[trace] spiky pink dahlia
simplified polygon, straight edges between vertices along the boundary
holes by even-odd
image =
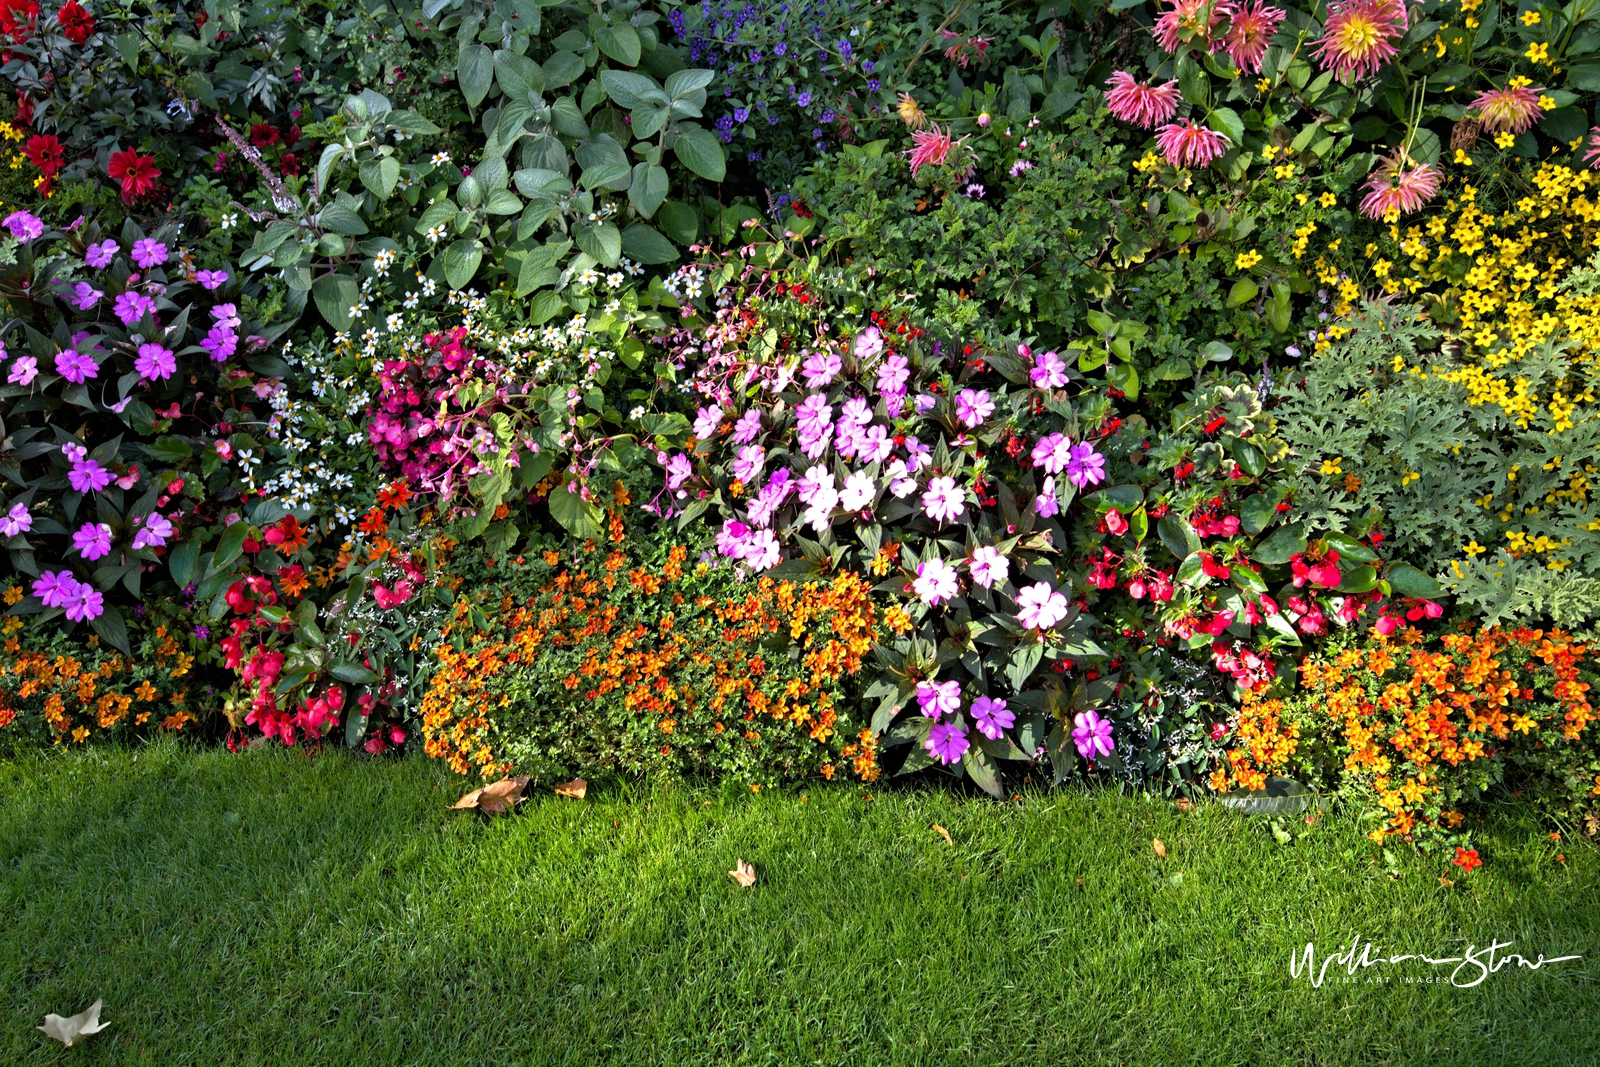
[[[1368,190],[1360,205],[1361,212],[1371,219],[1382,219],[1391,215],[1402,215],[1417,211],[1437,194],[1441,178],[1440,172],[1433,165],[1416,163],[1401,150],[1382,160],[1363,187]]]
[[[1521,134],[1533,125],[1540,115],[1539,98],[1544,89],[1522,85],[1509,85],[1505,88],[1484,92],[1469,105],[1469,111],[1476,112],[1483,128],[1494,133],[1505,131],[1515,134]]]
[[[1398,53],[1394,43],[1407,32],[1409,23],[1404,0],[1334,0],[1329,5],[1323,37],[1318,40],[1314,53],[1324,69],[1331,70],[1342,80],[1356,79],[1374,74]]]
[[[1600,127],[1593,127],[1588,136],[1588,150],[1583,159],[1590,165],[1591,169],[1600,170]]]
[[[1222,47],[1241,71],[1253,74],[1260,74],[1263,55],[1286,14],[1285,10],[1265,4],[1265,0],[1239,0],[1221,0],[1217,8],[1229,19],[1229,26],[1222,39]]]
[[[1214,52],[1222,47],[1222,41],[1214,32],[1224,18],[1220,5],[1211,0],[1166,0],[1172,7],[1158,16],[1151,30],[1155,39],[1168,53],[1176,53],[1180,44],[1186,41],[1199,40],[1207,43],[1210,51]]]
[[[1157,131],[1157,145],[1168,163],[1177,167],[1203,167],[1226,153],[1230,142],[1226,136],[1194,122],[1190,119],[1185,119],[1167,124]]]
[[[1177,80],[1171,80],[1160,86],[1137,81],[1129,72],[1115,71],[1108,80],[1107,106],[1116,119],[1148,129],[1169,119],[1175,111],[1180,98]]]
[[[928,130],[915,132],[912,136],[913,147],[907,151],[910,160],[912,178],[923,165],[943,166],[955,143],[948,130],[943,130],[935,122]]]

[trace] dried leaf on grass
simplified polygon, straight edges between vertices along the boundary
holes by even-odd
[[[756,873],[753,866],[740,858],[737,862],[736,867],[727,873],[742,887],[749,888],[755,884],[756,878]]]
[[[1188,797],[1179,797],[1176,801],[1176,806],[1179,811],[1187,812],[1193,808],[1193,803]]]
[[[554,786],[554,792],[559,796],[582,800],[586,797],[587,781],[581,778],[576,778],[570,782]]]
[[[945,841],[949,845],[953,845],[953,840],[948,830],[941,825],[937,824],[933,824],[932,829],[938,833]]]
[[[524,777],[509,778],[472,791],[464,796],[454,805],[454,809],[464,809],[475,808],[491,814],[503,813],[525,798],[524,792],[531,779]]]
[[[70,1047],[90,1035],[105,1029],[107,1025],[99,1021],[99,1015],[102,1005],[102,999],[97,999],[87,1010],[74,1016],[65,1018],[52,1013],[45,1016],[44,1024],[36,1028],[50,1037],[63,1043],[65,1047]]]
[[[1162,840],[1158,838],[1153,838],[1152,843],[1153,849],[1158,857],[1165,858],[1167,854],[1166,846]]]

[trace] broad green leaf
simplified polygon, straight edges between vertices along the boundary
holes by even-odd
[[[318,216],[318,221],[323,229],[334,233],[352,235],[362,235],[369,232],[367,225],[358,213],[342,203],[335,202],[324,206]]]
[[[622,233],[612,222],[602,222],[596,225],[587,225],[575,228],[573,235],[575,242],[581,250],[608,267],[617,266],[622,254]]]
[[[108,603],[104,606],[101,614],[89,620],[91,628],[104,641],[126,655],[131,655],[126,625],[122,616],[116,607]]]
[[[444,265],[446,280],[452,289],[462,289],[474,276],[483,258],[483,244],[475,239],[462,239],[454,242],[444,250]]]
[[[633,223],[622,233],[622,249],[631,258],[641,263],[652,264],[671,262],[680,257],[677,248],[653,227],[643,223]]]
[[[640,38],[633,26],[625,22],[600,28],[594,38],[602,53],[631,68],[639,63],[642,47]]]
[[[351,310],[360,299],[359,285],[354,278],[341,275],[327,275],[313,282],[312,295],[319,311],[335,330],[348,330],[353,320]]]
[[[1257,562],[1269,566],[1278,566],[1288,563],[1291,557],[1304,551],[1307,543],[1304,530],[1304,524],[1298,522],[1277,529],[1253,549],[1249,556]]]
[[[602,530],[602,513],[597,506],[584,500],[580,492],[568,490],[572,483],[552,489],[547,499],[551,514],[573,537],[582,540],[597,536]]]
[[[1416,568],[1404,563],[1398,563],[1391,566],[1385,576],[1395,596],[1428,599],[1432,600],[1442,598],[1446,593],[1435,580]]]
[[[520,102],[525,101],[531,92],[541,92],[544,86],[544,73],[535,61],[508,49],[502,49],[495,52],[493,57],[497,83],[508,98]]]
[[[400,162],[392,156],[365,161],[359,166],[359,175],[363,185],[380,198],[386,199],[392,195],[398,182],[400,174]]]
[[[1224,806],[1246,814],[1286,814],[1300,812],[1309,807],[1315,798],[1314,792],[1307,787],[1291,779],[1275,776],[1267,779],[1265,788],[1246,792],[1235,792],[1218,796],[1216,800]]]
[[[1341,532],[1330,532],[1322,535],[1321,540],[1340,554],[1341,561],[1352,560],[1363,563],[1376,563],[1380,557],[1370,547]]]
[[[568,50],[557,50],[545,58],[541,64],[544,76],[546,91],[557,89],[568,85],[586,69],[583,59]]]
[[[680,99],[707,88],[715,76],[715,72],[708,69],[688,69],[678,71],[668,76],[664,84],[665,93],[672,99]]]
[[[488,95],[494,79],[495,67],[492,53],[485,45],[475,42],[469,42],[462,45],[458,54],[457,71],[460,87],[470,107],[476,108]]]
[[[1159,539],[1176,558],[1184,560],[1201,548],[1201,541],[1191,525],[1181,515],[1170,512],[1159,520],[1157,530]]]
[[[711,132],[704,130],[692,130],[681,136],[674,145],[674,152],[680,162],[697,175],[711,182],[722,182],[726,173],[726,159],[722,146]]]
[[[647,219],[653,216],[664,200],[669,190],[669,173],[658,165],[641,162],[633,168],[632,181],[628,189],[629,199],[640,215]]]
[[[514,215],[522,211],[523,207],[521,199],[514,193],[506,189],[497,189],[489,194],[483,209],[490,215]]]

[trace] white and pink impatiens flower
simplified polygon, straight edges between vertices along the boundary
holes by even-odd
[[[1005,582],[1009,574],[1009,560],[993,546],[986,545],[976,548],[969,562],[969,572],[974,582],[987,588],[993,588]]]
[[[923,602],[932,606],[936,606],[956,596],[958,592],[958,575],[954,568],[940,559],[934,558],[921,562],[918,566],[915,579],[912,584],[913,590]]]
[[[922,505],[928,517],[936,523],[942,523],[958,519],[965,514],[964,491],[957,484],[954,478],[949,476],[933,477],[922,497]]]
[[[1065,619],[1068,613],[1068,602],[1063,593],[1053,590],[1047,582],[1040,582],[1022,589],[1017,596],[1017,616],[1019,623],[1028,629],[1046,630]]]

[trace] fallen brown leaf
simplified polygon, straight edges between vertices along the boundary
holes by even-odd
[[[106,1028],[106,1024],[99,1022],[99,1013],[102,1006],[102,999],[97,999],[89,1008],[75,1016],[65,1018],[52,1013],[45,1016],[44,1024],[37,1028],[68,1048],[88,1036]]]
[[[581,778],[577,778],[569,782],[555,786],[554,791],[558,796],[581,800],[586,797],[587,781]]]
[[[1193,803],[1188,797],[1178,797],[1175,803],[1178,810],[1186,812],[1192,809]]]
[[[941,825],[937,824],[933,824],[932,829],[938,833],[945,841],[949,845],[953,845],[953,840],[948,830]]]
[[[461,798],[452,808],[457,809],[476,808],[490,814],[501,814],[526,797],[523,795],[530,779],[524,776],[500,781],[470,792]]]
[[[1158,857],[1165,858],[1167,854],[1166,846],[1162,840],[1155,837],[1152,841],[1153,848]]]
[[[754,867],[741,858],[737,862],[736,867],[727,873],[742,887],[749,888],[755,884],[756,874]]]
[[[1454,885],[1454,882],[1446,875],[1441,875],[1438,882],[1443,886],[1448,888]]]

